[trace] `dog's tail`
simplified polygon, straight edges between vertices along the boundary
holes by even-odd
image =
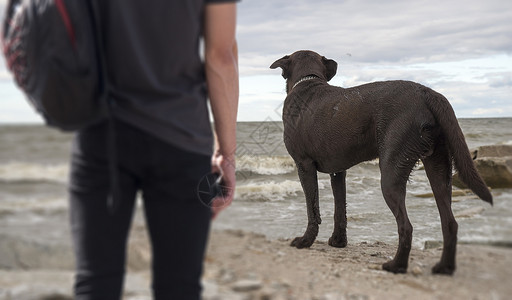
[[[493,198],[487,186],[477,171],[471,156],[463,134],[459,125],[452,107],[444,96],[430,89],[426,88],[424,91],[426,98],[426,103],[438,122],[448,142],[448,146],[455,166],[459,174],[460,179],[479,197],[492,205],[493,203]]]

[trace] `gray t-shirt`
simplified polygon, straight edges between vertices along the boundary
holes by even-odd
[[[208,3],[228,1],[202,0],[110,0],[100,2],[102,26],[108,77],[112,96],[115,101],[115,116],[120,119],[146,131],[172,144],[185,150],[208,155],[212,153],[213,140],[206,100],[207,94],[203,64],[199,52],[199,42],[202,34],[204,6]]]

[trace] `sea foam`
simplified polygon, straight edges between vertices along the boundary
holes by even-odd
[[[237,170],[241,172],[255,173],[261,175],[278,175],[292,173],[295,169],[295,164],[291,157],[287,156],[259,156],[245,155],[237,158]]]
[[[68,178],[69,168],[67,164],[59,164],[51,165],[23,162],[8,162],[10,163],[0,164],[0,180],[7,182],[27,182],[46,181],[62,183],[67,182]]]
[[[279,182],[272,181],[258,182],[250,182],[236,186],[235,198],[240,198],[246,201],[281,201],[288,197],[294,197],[303,193],[302,187],[299,180],[286,180]],[[323,190],[329,184],[328,180],[318,180],[318,186],[319,190]]]

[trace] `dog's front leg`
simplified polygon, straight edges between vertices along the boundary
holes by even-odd
[[[347,244],[347,240],[346,229],[347,225],[346,208],[346,171],[342,171],[337,173],[331,174],[331,186],[333,191],[335,208],[334,206],[334,227],[332,235],[327,243],[331,246],[341,248],[345,247]]]
[[[308,224],[306,231],[302,237],[297,237],[292,241],[291,246],[302,248],[310,247],[313,243],[318,233],[319,225],[321,221],[319,209],[319,196],[317,176],[317,169],[312,161],[307,162],[297,162],[298,173],[305,196],[307,208]]]

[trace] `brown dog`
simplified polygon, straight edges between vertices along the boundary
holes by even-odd
[[[327,83],[336,73],[337,63],[311,51],[299,51],[273,62],[270,69],[282,68],[282,74],[286,81],[287,96],[283,107],[284,140],[287,150],[296,163],[300,180],[306,197],[308,224],[305,234],[294,239],[291,245],[299,248],[310,247],[317,236],[320,219],[317,172],[329,173],[335,201],[334,230],[328,244],[335,247],[345,247],[347,243],[346,230],[346,191],[345,182],[346,170],[361,162],[378,158],[381,175],[381,187],[385,200],[395,217],[398,227],[399,243],[397,252],[393,260],[383,264],[383,269],[395,273],[406,273],[412,238],[412,226],[408,218],[405,205],[406,185],[410,174],[418,159],[422,161],[433,191],[441,219],[444,245],[441,260],[432,269],[433,273],[452,274],[456,267],[455,260],[458,225],[451,210],[452,162],[458,171],[463,182],[483,200],[492,204],[492,196],[475,168],[463,135],[451,106],[444,96],[415,82],[399,81],[376,82],[346,89],[332,86]]]

